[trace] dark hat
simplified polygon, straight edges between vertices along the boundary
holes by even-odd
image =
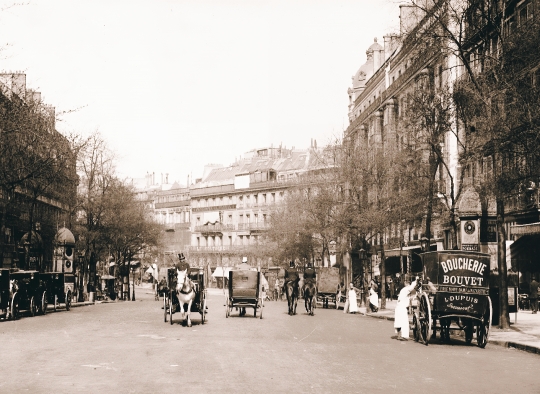
[[[183,253],[182,253],[178,254],[178,256],[180,261],[184,261],[185,259],[185,257]]]
[[[293,268],[295,265],[294,261],[290,261],[290,263],[289,263],[291,268]]]

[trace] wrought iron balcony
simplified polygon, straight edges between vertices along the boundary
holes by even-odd
[[[209,224],[195,226],[195,232],[206,233],[215,233],[213,234],[221,233],[224,231],[233,231],[234,229],[234,225],[232,224],[215,223],[213,224],[207,223]]]

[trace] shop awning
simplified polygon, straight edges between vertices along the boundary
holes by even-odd
[[[414,245],[412,246],[405,246],[401,248],[388,250],[385,250],[385,257],[402,256],[408,256],[410,251],[414,250],[421,251],[421,246],[419,245]]]
[[[224,277],[228,278],[229,274],[229,271],[232,269],[229,267],[223,267],[217,266],[212,276],[213,277]]]
[[[540,223],[530,223],[532,224],[515,225],[511,226],[510,229],[510,235],[531,235],[540,234]]]

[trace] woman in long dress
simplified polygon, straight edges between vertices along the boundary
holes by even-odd
[[[399,293],[395,310],[394,328],[395,328],[397,334],[394,338],[405,341],[409,339],[410,331],[409,324],[409,320],[407,308],[410,302],[410,298],[414,291],[417,283],[416,279],[409,285],[402,288]]]
[[[354,313],[358,312],[357,298],[357,294],[352,282],[350,285],[348,292],[349,300],[349,311],[350,313]]]
[[[377,312],[379,303],[377,291],[372,287],[369,290],[369,305],[371,312]]]

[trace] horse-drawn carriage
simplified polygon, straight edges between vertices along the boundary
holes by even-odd
[[[185,319],[187,326],[191,326],[190,313],[195,312],[201,314],[201,323],[205,324],[207,308],[206,302],[207,290],[205,286],[205,270],[201,268],[188,267],[185,271],[180,271],[175,267],[167,268],[166,286],[163,290],[164,308],[164,321],[167,322],[168,317],[171,325],[173,324],[173,313],[180,312],[187,315]]]
[[[260,318],[262,319],[263,314],[262,310],[263,302],[261,288],[261,272],[250,270],[229,270],[228,293],[226,304],[226,316],[228,319],[234,307],[240,310],[240,316],[244,316],[246,313],[246,308],[253,308],[254,312],[254,317],[257,317],[257,309],[260,308]]]
[[[57,311],[61,303],[65,305],[66,312],[70,310],[75,286],[75,276],[72,274],[60,272],[48,272],[46,273],[41,273],[40,278],[44,286],[46,295],[45,299],[47,304],[52,304],[54,307],[54,311]],[[44,313],[46,312],[46,307],[45,305]]]
[[[339,294],[337,290],[340,284],[340,274],[338,268],[330,267],[321,267],[317,269],[317,301],[322,303],[323,308],[328,308],[329,302],[333,303],[337,309],[340,301],[342,301],[338,299],[338,294]]]
[[[30,316],[34,316],[37,312],[45,313],[46,309],[46,292],[42,285],[38,271],[20,271],[12,272],[4,268],[2,271],[1,289],[2,297],[2,309],[4,317],[14,319],[19,318],[22,312],[27,312]]]
[[[417,307],[413,317],[413,329],[414,339],[427,345],[433,333],[433,338],[439,330],[442,341],[450,341],[450,331],[464,331],[466,343],[470,344],[475,333],[478,346],[483,348],[487,345],[492,318],[492,305],[489,293],[490,255],[481,253],[458,251],[436,251],[422,254],[423,273],[421,279],[422,285],[417,294]]]

